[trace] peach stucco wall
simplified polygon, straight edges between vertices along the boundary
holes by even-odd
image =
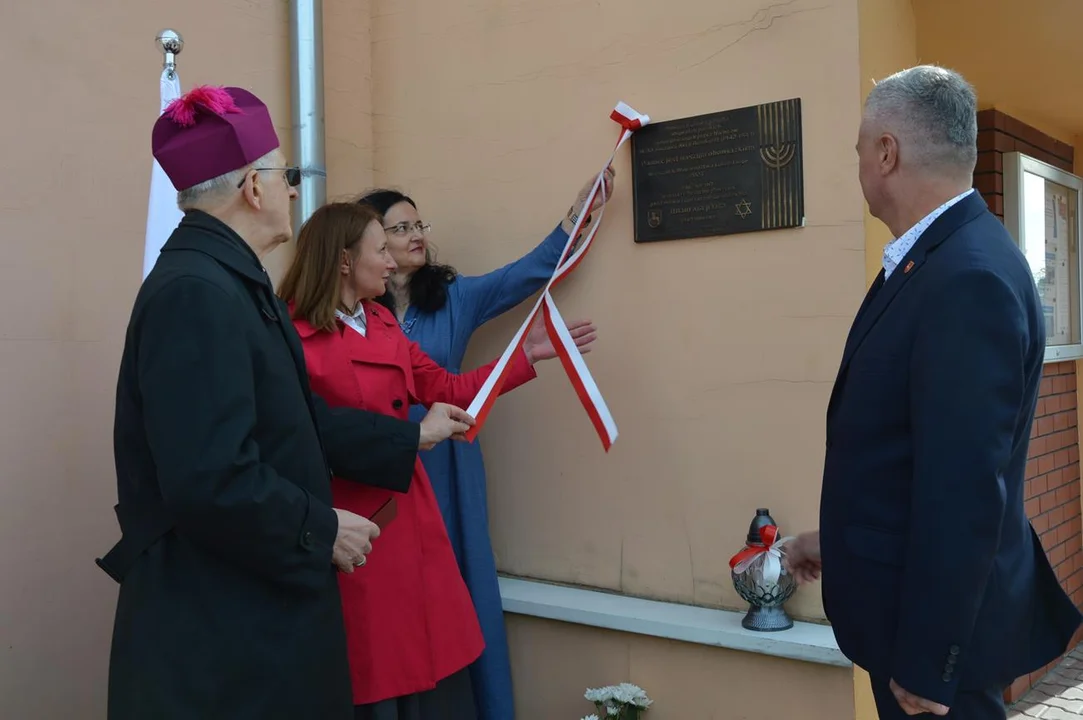
[[[510,573],[595,586],[657,598],[712,605],[738,606],[725,561],[740,545],[756,506],[768,506],[788,531],[815,524],[823,446],[823,416],[846,330],[863,292],[864,235],[856,166],[857,13],[853,0],[767,4],[750,0],[509,5],[501,2],[379,0],[374,6],[373,37],[375,180],[405,186],[418,201],[444,258],[467,273],[492,269],[525,253],[554,226],[584,180],[604,162],[617,133],[607,113],[619,99],[661,120],[793,97],[802,97],[808,228],[797,230],[636,246],[632,241],[629,152],[617,158],[617,187],[594,252],[555,296],[565,317],[589,316],[598,323],[602,338],[587,360],[620,426],[621,438],[606,456],[557,364],[542,368],[540,380],[500,400],[483,435],[490,484],[491,522],[500,569]],[[525,312],[525,307],[483,329],[470,357],[478,363],[499,353]],[[817,591],[793,600],[796,613],[822,615]]]
[[[618,186],[595,252],[556,297],[566,317],[593,317],[603,335],[588,361],[622,429],[617,446],[605,456],[557,364],[548,364],[540,380],[501,400],[485,433],[494,539],[502,571],[665,599],[738,608],[726,565],[756,507],[768,505],[787,531],[815,525],[823,442],[823,415],[845,334],[864,287],[864,231],[853,144],[857,127],[858,19],[854,0],[507,3],[497,0],[325,0],[327,162],[331,197],[357,192],[375,182],[404,186],[418,199],[443,258],[468,273],[492,269],[523,254],[556,224],[585,178],[604,161],[616,134],[607,112],[621,98],[660,120],[794,97],[803,98],[806,229],[641,246],[632,243],[628,152],[617,158]],[[290,114],[286,3],[277,0],[45,2],[9,4],[0,27],[0,68],[7,97],[20,99],[0,120],[7,143],[0,220],[6,251],[0,269],[0,368],[0,717],[34,718],[104,715],[106,663],[116,589],[91,561],[116,538],[111,429],[115,375],[130,305],[139,284],[149,168],[149,131],[157,110],[156,29],[176,26],[188,41],[179,63],[183,84],[226,83],[246,86],[268,101],[288,150]],[[519,703],[527,720],[590,710],[578,701],[585,684],[638,680],[659,700],[651,716],[757,717],[769,670],[796,690],[774,709],[823,695],[826,719],[852,715],[849,671],[514,617],[510,622]],[[487,327],[472,352],[473,362],[498,354],[522,315],[522,310]],[[799,616],[822,617],[818,589],[801,591],[790,608]],[[290,256],[287,247],[268,261],[277,276]],[[734,688],[759,689],[750,699],[734,700]]]
[[[149,135],[158,110],[158,81],[161,59],[154,46],[155,31],[169,24],[183,31],[188,45],[179,60],[184,87],[207,81],[245,85],[267,100],[282,134],[289,137],[288,59],[286,2],[197,0],[183,2],[102,0],[92,3],[48,1],[5,4],[0,29],[0,76],[5,98],[0,134],[4,139],[4,164],[0,192],[0,236],[3,240],[0,291],[0,435],[0,717],[39,720],[104,717],[106,664],[117,587],[92,561],[115,541],[118,528],[111,512],[116,495],[112,453],[112,411],[117,367],[130,306],[140,282],[150,163]]]
[[[679,642],[600,630],[534,618],[509,617],[509,633],[515,677],[518,720],[576,720],[595,710],[583,698],[585,683],[595,686],[631,679],[647,690],[654,704],[643,720],[685,720],[692,717],[716,720],[773,720],[778,717],[805,720],[854,720],[855,714],[850,670]]]

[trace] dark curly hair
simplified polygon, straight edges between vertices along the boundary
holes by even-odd
[[[452,266],[435,263],[427,248],[426,253],[426,263],[414,273],[409,282],[409,296],[410,304],[417,307],[420,312],[430,313],[438,311],[446,305],[448,294],[447,287],[457,279],[458,273]],[[417,205],[410,197],[398,191],[389,189],[378,189],[368,192],[360,197],[357,202],[371,207],[383,217],[392,206],[402,202],[407,202],[416,209]],[[395,310],[394,300],[389,290],[375,300],[394,312]]]

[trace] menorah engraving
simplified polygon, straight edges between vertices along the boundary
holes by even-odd
[[[773,169],[778,170],[786,166],[794,159],[796,152],[796,143],[792,142],[776,143],[769,146],[761,147],[760,152],[761,158],[765,165]]]

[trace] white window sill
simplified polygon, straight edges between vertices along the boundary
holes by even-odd
[[[750,631],[740,626],[744,613],[649,600],[621,595],[508,577],[500,577],[499,584],[505,612],[632,633],[840,667],[852,667],[851,662],[840,652],[830,626],[797,621],[790,630],[768,633]]]

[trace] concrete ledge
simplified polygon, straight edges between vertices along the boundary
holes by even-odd
[[[741,625],[742,613],[651,600],[509,577],[500,577],[499,582],[505,612],[632,633],[840,667],[852,667],[851,663],[839,650],[830,626],[797,621],[792,629],[775,633],[762,633],[746,630]]]

